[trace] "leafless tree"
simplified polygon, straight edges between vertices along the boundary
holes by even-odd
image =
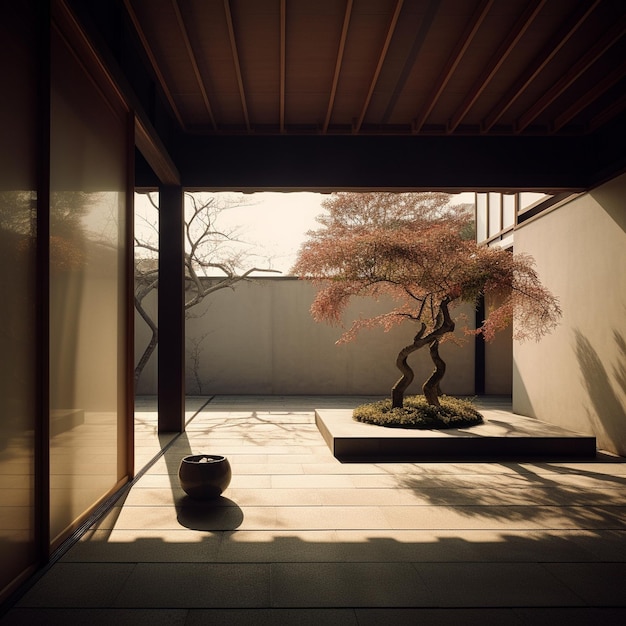
[[[249,248],[239,239],[236,229],[223,229],[218,227],[218,218],[222,212],[234,206],[241,206],[242,202],[237,197],[224,199],[222,196],[185,193],[185,251],[184,255],[185,275],[185,314],[214,292],[227,288],[234,288],[238,282],[253,280],[253,275],[258,272],[280,272],[269,268],[247,267],[252,256]],[[135,368],[134,377],[136,385],[146,365],[158,345],[158,324],[144,305],[147,296],[158,288],[158,228],[156,223],[145,219],[142,227],[136,229],[135,240],[135,289],[134,300],[135,308],[150,329],[151,337]],[[158,194],[149,193],[145,196],[158,213]],[[210,273],[211,280],[206,279]]]

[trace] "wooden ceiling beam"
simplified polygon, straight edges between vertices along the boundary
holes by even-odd
[[[239,90],[242,109],[245,125],[248,132],[251,130],[246,98],[237,46],[230,3],[230,0],[224,0],[224,8],[233,60]]]
[[[397,78],[383,114],[379,121],[380,126],[387,124],[393,113],[397,104],[398,100],[404,89],[407,81],[415,65],[421,49],[432,27],[433,22],[441,6],[441,0],[430,0],[424,12],[420,25],[415,34],[411,48],[405,59],[402,70]]]
[[[621,65],[598,82],[594,84],[594,88],[585,92],[585,94],[577,100],[562,113],[556,117],[552,128],[552,132],[557,132],[577,115],[590,105],[618,82],[626,76],[626,62]]]
[[[279,76],[279,123],[280,133],[285,133],[285,127],[286,75],[286,0],[280,0],[280,48],[279,55],[280,59]]]
[[[477,80],[471,88],[461,105],[449,121],[447,129],[447,133],[453,133],[462,121],[512,51],[530,26],[545,4],[547,0],[535,0],[529,3],[507,36],[501,44]]]
[[[133,8],[130,0],[123,0],[125,8],[134,27],[136,33],[149,60],[151,66],[176,119],[182,130],[186,130],[186,126],[176,104],[158,63],[154,54],[149,44],[137,15]]]
[[[481,132],[486,133],[497,123],[504,113],[508,110],[576,32],[582,25],[600,2],[602,0],[596,0],[588,4],[583,2],[565,25],[561,27],[555,35],[549,38],[549,42],[534,59],[519,78],[514,83],[494,108],[490,111],[481,124]]]
[[[381,50],[376,68],[370,84],[366,98],[360,114],[353,128],[353,133],[358,133],[362,125],[381,71],[397,24],[404,0],[397,0],[396,4],[387,32],[383,46]]]
[[[553,86],[523,114],[519,117],[515,124],[515,132],[520,133],[524,130],[569,87],[615,43],[626,33],[626,18],[619,21],[580,58]]]
[[[182,35],[186,51],[192,66],[193,72],[200,90],[207,114],[208,114],[213,130],[217,130],[217,125],[201,74],[197,63],[196,56],[192,47],[181,11],[177,0],[171,0],[173,9],[175,13],[180,31]]]
[[[482,0],[476,9],[459,40],[454,50],[443,69],[439,74],[439,78],[423,105],[421,109],[414,119],[412,125],[412,133],[419,133],[428,117],[432,111],[471,43],[489,11],[492,5],[494,0]]]
[[[346,5],[343,22],[342,31],[339,43],[330,95],[327,111],[322,131],[325,135],[329,127],[335,100],[337,87],[342,65],[343,58],[350,22],[353,4],[353,0],[346,0]]]
[[[181,173],[183,186],[198,189],[231,190],[298,189],[322,191],[371,189],[386,190],[509,190],[514,189],[552,193],[565,190],[584,190],[597,179],[596,167],[604,170],[613,166],[609,156],[623,151],[618,133],[613,133],[602,140],[603,150],[594,149],[599,140],[592,136],[471,136],[456,135],[450,136],[328,135],[256,135],[225,136],[181,135],[173,147],[173,156]],[[591,155],[588,159],[580,159],[581,152]]]
[[[617,116],[625,110],[626,110],[626,93],[606,107],[605,109],[592,118],[589,129],[591,131],[595,131]]]

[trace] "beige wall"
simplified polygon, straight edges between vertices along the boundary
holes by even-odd
[[[560,299],[563,312],[562,322],[556,331],[538,343],[515,343],[513,385],[514,411],[587,433],[595,433],[599,447],[622,455],[626,454],[626,177],[622,176],[519,228],[515,234],[515,251],[533,254],[542,280]]]
[[[254,282],[239,284],[235,289],[216,292],[195,310],[195,317],[187,322],[187,350],[192,339],[208,333],[202,345],[200,374],[203,394],[236,394],[387,395],[399,376],[394,359],[400,349],[412,340],[412,328],[407,324],[387,333],[377,329],[363,331],[357,341],[349,344],[334,345],[341,333],[341,329],[314,322],[308,311],[317,289],[310,284],[293,278],[261,278]],[[442,386],[445,394],[472,395],[474,391],[474,342],[470,337],[461,348],[450,342],[443,345],[440,352],[449,366]],[[421,393],[420,387],[433,369],[427,351],[423,350],[413,355],[410,362],[414,367],[417,377],[408,393]],[[138,386],[138,393],[156,393],[156,374],[153,357]],[[350,319],[375,310],[376,304],[368,298],[352,305],[348,312]],[[136,360],[147,341],[146,325],[137,317],[136,326]],[[187,364],[187,393],[198,393],[188,353]],[[473,319],[473,310],[465,310],[469,319]],[[464,335],[460,327],[456,334],[460,339]],[[206,308],[206,315],[197,315]]]
[[[485,348],[485,395],[512,395],[512,326],[498,333],[492,341],[486,343]]]

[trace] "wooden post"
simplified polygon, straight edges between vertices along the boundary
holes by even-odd
[[[158,316],[159,339],[158,346],[158,432],[183,432],[185,424],[185,336],[184,293],[184,196],[182,186],[161,186],[159,190],[159,261]]]

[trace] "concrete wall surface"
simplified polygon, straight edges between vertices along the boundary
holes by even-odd
[[[529,253],[535,258],[541,280],[559,297],[563,313],[562,323],[554,332],[537,343],[529,342],[514,344],[513,403],[516,412],[597,436],[599,448],[626,456],[626,175],[617,178],[519,227],[515,233],[515,251]]]
[[[400,349],[412,341],[416,327],[406,323],[386,333],[381,329],[364,330],[353,343],[335,345],[343,329],[314,321],[308,311],[318,289],[308,282],[289,277],[271,277],[238,284],[234,290],[227,289],[216,292],[192,310],[192,315],[187,321],[187,394],[387,395],[399,376],[394,362]],[[474,394],[474,338],[465,338],[460,321],[455,336],[464,342],[461,347],[449,341],[443,344],[440,351],[448,367],[442,386],[444,393],[470,396]],[[421,393],[421,386],[434,367],[425,348],[413,354],[409,361],[417,375],[408,393]],[[354,301],[345,313],[346,325],[355,318],[386,310],[383,304],[368,298]],[[152,357],[138,384],[137,394],[156,393],[156,358]],[[136,362],[148,340],[147,326],[136,316]],[[473,309],[465,307],[462,311],[473,321]],[[154,312],[157,298],[152,298],[150,308]],[[194,351],[198,358],[198,365],[194,368]]]

